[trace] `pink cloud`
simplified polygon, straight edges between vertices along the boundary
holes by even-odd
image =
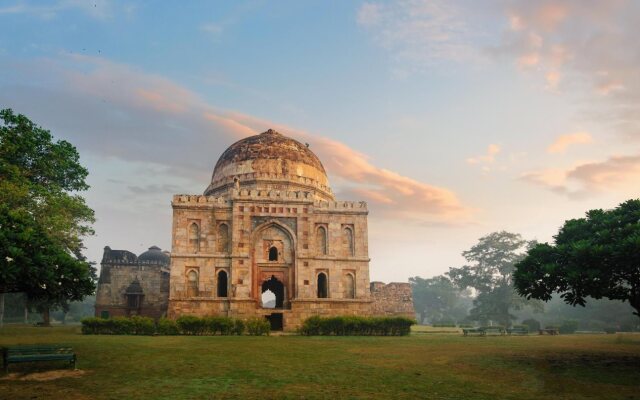
[[[547,147],[547,153],[564,153],[568,147],[573,145],[580,144],[588,144],[593,142],[593,138],[589,133],[585,132],[577,132],[575,133],[566,134],[558,136],[554,142]]]
[[[526,173],[521,176],[522,180],[542,186],[556,193],[565,195],[571,198],[582,198],[613,190],[620,191],[632,196],[640,196],[640,155],[631,155],[629,156],[613,156],[603,161],[582,163],[567,169],[548,169]]]
[[[510,56],[520,68],[536,66],[527,70],[540,75],[548,89],[555,91],[560,88],[578,90],[591,101],[587,104],[597,108],[607,107],[608,111],[597,116],[592,112],[588,113],[596,118],[612,122],[619,132],[628,137],[640,139],[640,53],[634,50],[638,48],[637,39],[640,35],[640,3],[636,1],[616,0],[605,1],[589,0],[543,0],[539,1],[517,0],[507,4],[505,11],[509,24],[502,37],[502,43],[492,52]]]
[[[324,164],[337,192],[346,200],[366,200],[382,215],[393,216],[424,221],[453,221],[469,217],[469,211],[451,190],[422,182],[374,164],[367,155],[337,140],[238,112],[220,109],[206,103],[195,93],[165,78],[100,58],[80,56],[66,56],[61,60],[49,60],[57,68],[47,68],[47,72],[59,75],[51,81],[60,82],[64,89],[56,99],[41,99],[62,108],[47,108],[58,117],[74,112],[83,115],[96,115],[86,125],[66,127],[64,131],[77,133],[77,141],[92,152],[131,161],[150,162],[167,167],[167,176],[174,174],[199,181],[204,174],[208,175],[222,150],[238,139],[273,128],[304,142],[308,142]],[[83,119],[62,118],[64,123],[82,124]],[[96,136],[96,127],[104,126],[105,134]],[[78,99],[78,105],[65,105],[70,99]],[[84,135],[87,130],[93,130],[95,136]],[[207,182],[202,180],[203,189]]]

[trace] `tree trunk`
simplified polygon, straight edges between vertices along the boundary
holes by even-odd
[[[28,324],[29,322],[29,311],[28,306],[25,302],[24,309],[24,324]]]
[[[4,311],[5,297],[5,293],[3,292],[4,293],[0,293],[0,329],[3,328],[4,320],[3,322],[4,316]]]
[[[45,326],[49,327],[50,325],[50,311],[49,307],[45,307],[42,313],[43,321],[43,326]]]

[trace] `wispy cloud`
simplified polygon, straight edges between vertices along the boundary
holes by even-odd
[[[640,35],[640,2],[621,0],[604,1],[590,0],[546,0],[538,1],[518,0],[506,3],[505,14],[509,20],[509,26],[502,37],[502,42],[491,51],[495,54],[506,55],[513,58],[519,67],[540,75],[548,89],[555,91],[580,90],[594,108],[606,108],[609,112],[598,114],[587,112],[592,117],[613,125],[624,136],[640,139],[640,60],[637,39]]]
[[[467,158],[466,162],[471,165],[480,165],[485,172],[491,171],[490,165],[494,164],[496,157],[501,151],[501,147],[496,144],[490,144],[487,148],[486,153],[481,155],[476,156]]]
[[[555,154],[556,153],[564,153],[569,146],[580,144],[588,144],[593,142],[593,138],[589,133],[585,132],[575,132],[577,133],[564,134],[557,137],[552,144],[547,147],[547,153]]]
[[[422,70],[442,61],[467,61],[476,57],[477,53],[471,43],[471,34],[461,10],[451,2],[439,0],[402,0],[394,2],[365,2],[358,10],[356,20],[360,26],[370,32],[376,44],[386,49],[391,55],[395,63],[395,67],[402,73],[409,73]]]
[[[43,2],[18,1],[13,4],[2,7],[0,7],[0,16],[3,14],[28,14],[47,19],[55,18],[59,13],[74,10],[79,10],[92,17],[98,19],[106,19],[112,17],[116,11],[116,7],[112,1],[108,0],[93,0],[89,1],[83,0],[60,0],[43,6]],[[132,11],[131,7],[123,7],[122,9],[128,13]]]
[[[452,220],[469,212],[451,190],[421,182],[375,165],[367,156],[338,141],[244,114],[216,108],[203,101],[198,95],[163,77],[145,72],[101,58],[77,55],[68,55],[55,60],[38,60],[21,69],[12,66],[19,76],[11,77],[13,82],[32,82],[33,74],[49,77],[51,83],[45,87],[34,87],[29,83],[13,84],[0,90],[0,102],[35,117],[36,121],[46,121],[47,126],[64,133],[84,151],[132,162],[145,162],[164,167],[167,177],[172,176],[191,179],[205,187],[214,164],[222,150],[238,139],[261,132],[272,127],[310,144],[328,169],[331,179],[339,183],[334,189],[343,195],[366,200],[386,214],[428,220]],[[152,184],[148,186],[131,185],[128,190],[138,194],[168,190],[171,186]]]
[[[523,175],[521,179],[544,187],[556,193],[568,196],[569,198],[576,199],[592,196],[611,190],[619,190],[634,196],[640,196],[640,155],[630,155],[626,156],[615,156],[602,161],[595,162],[581,163],[565,170],[561,169],[548,169],[530,172]]]

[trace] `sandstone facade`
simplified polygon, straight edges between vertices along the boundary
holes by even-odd
[[[387,291],[379,296],[386,305],[376,306],[370,290],[367,219],[368,210],[365,202],[337,201],[330,189],[327,176],[319,159],[307,146],[270,130],[261,134],[240,140],[228,148],[217,162],[210,184],[203,195],[174,195],[172,203],[173,215],[170,289],[168,315],[172,319],[184,315],[208,316],[221,315],[241,318],[268,317],[274,329],[293,330],[311,315],[372,315],[380,310],[393,315],[390,297],[392,292],[404,296],[405,292],[399,289]],[[401,302],[395,305],[404,314],[406,303]]]
[[[411,285],[408,283],[393,282],[388,284],[377,282],[371,282],[370,290],[373,301],[372,306],[372,311],[374,315],[385,316],[404,316],[410,318],[415,318],[415,311],[413,306],[412,291]]]
[[[113,250],[107,246],[104,250],[96,296],[95,315],[103,317],[128,316],[138,315],[151,317],[156,319],[166,315],[167,311],[169,292],[169,256],[154,246],[139,256],[125,250]]]

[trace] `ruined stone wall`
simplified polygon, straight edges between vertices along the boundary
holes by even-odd
[[[371,282],[371,296],[373,301],[372,306],[372,314],[380,316],[405,316],[409,318],[415,318],[415,313],[413,305],[412,290],[409,283],[399,283],[395,282],[387,284],[380,282]]]
[[[101,316],[103,311],[108,311],[110,317],[117,316],[140,315],[156,318],[166,315],[168,302],[169,288],[169,273],[167,269],[160,266],[114,265],[103,265],[101,275],[107,271],[110,276],[109,282],[99,282],[96,297],[95,316]],[[140,308],[132,312],[128,307],[125,291],[136,278],[139,282],[144,294]]]

